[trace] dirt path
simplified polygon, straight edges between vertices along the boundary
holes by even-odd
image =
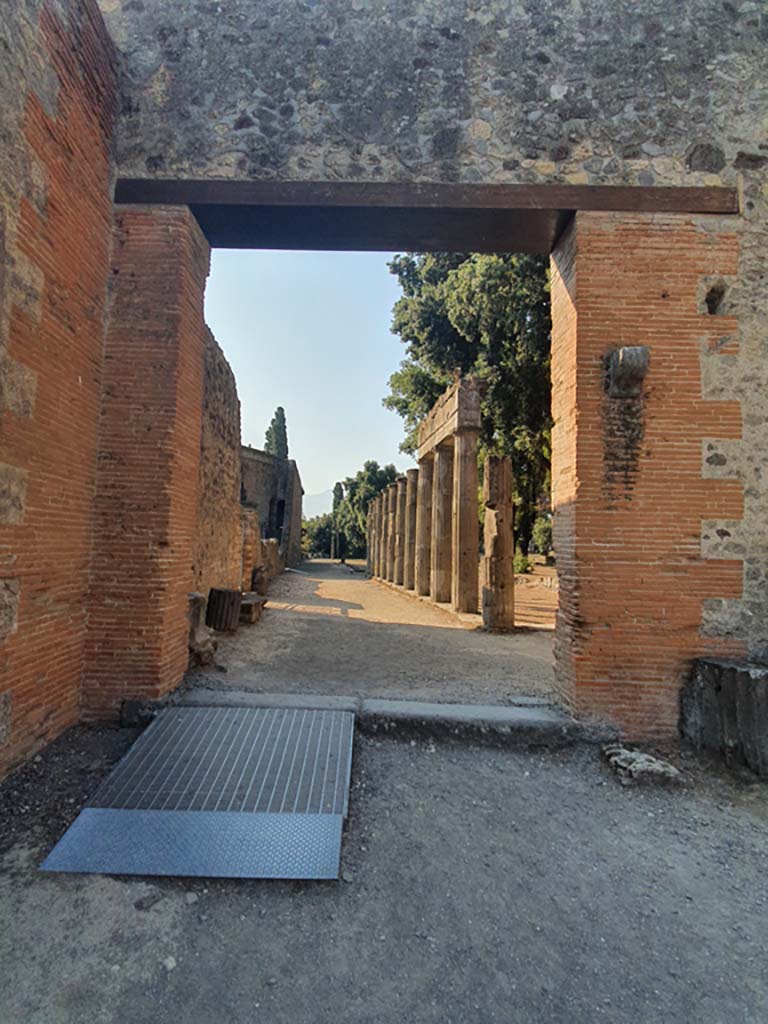
[[[321,883],[46,875],[35,868],[134,734],[103,727],[72,730],[0,786],[0,837],[13,836],[0,865],[0,1021],[6,1024],[497,1024],[756,1024],[768,1020],[767,936],[768,866],[765,787],[697,769],[696,761],[677,762],[693,774],[692,784],[678,791],[622,788],[591,747],[544,754],[493,750],[451,743],[357,739],[350,815],[344,839],[341,882]]]
[[[334,563],[319,560],[306,563],[301,573],[287,573],[273,582],[263,620],[258,625],[241,628],[234,637],[222,637],[217,661],[227,670],[198,670],[188,675],[188,683],[227,689],[247,689],[257,692],[315,693],[428,700],[506,703],[521,695],[549,696],[552,692],[552,632],[547,630],[525,630],[512,635],[495,635],[462,627],[452,615]]]

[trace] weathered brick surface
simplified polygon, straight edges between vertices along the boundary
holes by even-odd
[[[241,589],[246,592],[252,590],[252,575],[254,569],[262,565],[261,544],[261,534],[258,513],[247,509],[241,509],[242,550],[241,565]]]
[[[203,292],[209,264],[209,248],[188,208],[123,208],[116,217],[110,319],[105,343],[104,388],[99,444],[92,574],[82,709],[87,716],[112,711],[125,696],[157,698],[179,682],[188,662],[187,594],[193,589],[193,554],[197,539],[206,332],[203,319]]]
[[[44,5],[25,1],[3,7],[4,29],[12,43],[3,50],[0,97],[0,453],[0,773],[73,722],[78,713],[84,639],[104,315],[111,232],[110,143],[116,96],[114,54],[93,0]]]
[[[702,478],[702,439],[738,440],[742,433],[741,410],[737,401],[708,401],[702,390],[702,358],[715,349],[727,356],[737,350],[735,318],[709,315],[703,302],[702,280],[735,273],[739,251],[737,236],[711,230],[706,218],[644,215],[578,214],[552,259],[553,343],[553,495],[560,592],[560,606],[556,650],[558,681],[563,694],[579,710],[614,719],[633,736],[671,735],[677,723],[680,685],[693,657],[707,653],[739,654],[744,641],[703,635],[702,606],[711,599],[736,599],[742,594],[742,561],[708,551],[706,521],[737,522],[743,514],[743,486],[737,481]],[[640,344],[650,348],[650,369],[639,399],[610,398],[605,391],[605,357],[613,348]]]
[[[236,588],[240,586],[242,563],[240,423],[240,407],[234,375],[212,333],[205,328],[205,355],[197,532],[194,556],[194,589],[205,594],[213,587]]]

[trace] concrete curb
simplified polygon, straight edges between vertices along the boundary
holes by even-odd
[[[246,691],[225,691],[194,688],[178,695],[175,704],[186,706],[276,708],[347,711],[355,713],[357,726],[364,735],[388,735],[402,737],[466,739],[491,745],[514,748],[559,747],[580,743],[603,744],[616,739],[619,731],[605,723],[580,722],[548,704],[543,698],[524,697],[512,705],[476,705],[297,694],[265,694]]]

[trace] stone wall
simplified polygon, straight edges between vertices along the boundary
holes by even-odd
[[[245,507],[256,511],[259,517],[262,539],[277,539],[285,565],[296,566],[301,560],[301,524],[303,488],[296,464],[293,460],[283,460],[263,451],[243,445],[241,453],[242,473],[242,502]]]
[[[541,0],[534,4],[504,0],[329,0],[319,5],[290,0],[235,0],[203,7],[178,0],[101,0],[107,23],[122,54],[124,102],[119,151],[121,174],[135,176],[276,178],[280,179],[664,184],[730,182],[761,157],[768,84],[765,74],[767,15],[760,0],[721,3],[707,0],[614,0],[609,4],[585,4],[579,0]]]
[[[211,587],[239,588],[242,571],[242,534],[240,501],[241,479],[240,452],[240,406],[234,374],[210,330],[206,328],[199,486],[197,534],[193,565],[194,590],[207,594]]]
[[[3,7],[3,43],[0,64],[0,773],[77,719],[85,632],[103,336],[111,230],[111,137],[116,98],[116,69],[113,51],[93,0],[59,0],[54,4],[17,0]]]

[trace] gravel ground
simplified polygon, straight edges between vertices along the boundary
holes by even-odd
[[[768,789],[747,777],[724,775],[704,762],[672,752],[691,782],[680,790],[622,788],[591,747],[537,754],[444,743],[357,739],[351,808],[343,849],[343,882],[300,883],[138,879],[37,874],[36,867],[66,823],[136,734],[104,727],[72,730],[0,786],[0,831],[6,848],[0,866],[0,1021],[29,1024],[140,1024],[183,1021],[187,1024],[407,1024],[485,1022],[656,1024],[673,1021],[764,1023],[768,1018]]]
[[[550,696],[553,690],[552,631],[545,629],[520,630],[511,635],[490,634],[480,630],[463,628],[451,614],[328,561],[316,560],[304,564],[303,573],[285,573],[272,582],[264,615],[258,625],[241,627],[234,636],[219,635],[218,669],[197,669],[187,675],[188,685],[262,692],[308,693],[421,700],[504,704],[521,695]]]

